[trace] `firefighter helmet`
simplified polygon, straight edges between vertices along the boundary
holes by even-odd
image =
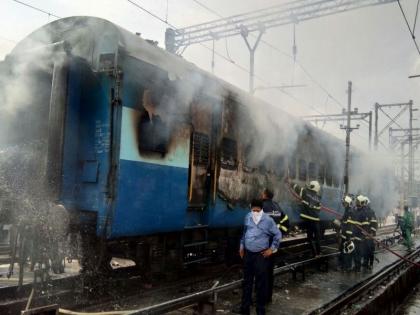
[[[352,198],[349,196],[347,195],[343,197],[342,203],[345,204],[350,205],[352,202]]]
[[[346,254],[350,254],[354,251],[355,247],[355,243],[354,245],[353,241],[346,241],[343,245],[343,252]]]
[[[310,182],[308,188],[311,190],[317,192],[315,193],[319,193],[321,188],[321,187],[318,181],[315,180]]]
[[[359,206],[363,206],[365,202],[365,197],[362,195],[358,195],[356,198],[356,205]]]

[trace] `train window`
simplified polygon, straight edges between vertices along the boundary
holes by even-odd
[[[296,161],[293,157],[292,159],[290,159],[288,164],[289,176],[291,179],[295,179],[296,177]]]
[[[207,167],[209,162],[209,136],[205,134],[197,132],[193,132],[193,164],[196,166],[203,166]]]
[[[306,161],[302,159],[300,159],[299,162],[299,180],[304,181],[306,181],[307,177],[307,168]]]
[[[334,188],[335,187],[339,187],[340,183],[340,181],[338,177],[334,175],[333,175],[332,179]]]
[[[253,150],[252,152],[253,149],[251,145],[249,145],[244,149],[243,165],[242,167],[244,171],[249,173],[254,171],[257,168],[256,163],[253,162],[252,154]]]
[[[308,175],[310,180],[314,180],[317,179],[316,166],[317,165],[313,162],[310,162],[308,165]]]
[[[328,167],[326,170],[325,181],[326,181],[326,185],[331,186],[332,186],[332,182],[333,182],[331,170]]]
[[[280,156],[276,161],[274,165],[274,173],[279,177],[283,177],[285,174],[285,161],[284,157]]]
[[[236,169],[237,165],[237,145],[236,141],[233,140],[228,138],[224,138],[222,139],[221,152],[221,167],[225,169],[229,169],[231,170]]]
[[[139,126],[139,150],[141,151],[158,152],[164,154],[166,153],[170,138],[170,133],[169,129],[168,124],[162,121],[159,115],[153,115],[153,113],[151,118],[147,110],[145,110],[140,119]]]
[[[321,165],[319,166],[318,175],[318,180],[321,185],[323,185],[325,180],[325,165]]]

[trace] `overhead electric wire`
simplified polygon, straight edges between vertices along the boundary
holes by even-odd
[[[333,96],[331,94],[326,88],[313,77],[302,63],[297,59],[295,61],[302,70],[313,83],[325,93],[342,109],[344,106],[340,101]],[[293,56],[286,52],[285,52],[269,42],[261,38],[261,42],[272,49],[285,56],[289,58],[294,60]],[[220,18],[227,18],[222,15],[216,11],[212,9],[198,0],[191,0],[202,7]]]
[[[405,21],[411,36],[416,47],[418,53],[420,56],[420,49],[418,45],[414,34],[413,31],[412,31],[405,13],[400,2],[400,0],[397,0],[399,7]],[[416,16],[417,18],[417,14],[416,12]],[[416,21],[415,22],[416,24]]]
[[[344,106],[342,103],[333,96],[332,96],[330,92],[317,81],[301,63],[299,60],[295,60],[298,65],[311,81],[327,95],[327,99],[330,98],[337,104],[341,110]],[[312,106],[305,103],[292,94],[281,90],[279,91],[288,96],[306,107],[311,109],[320,114],[324,114]],[[292,59],[293,59],[293,56],[283,51],[277,47],[266,41],[262,39],[261,42],[280,53]],[[210,12],[221,18],[225,18],[224,16],[197,0],[191,0],[196,3]],[[363,140],[368,141],[367,137],[364,137],[357,133],[354,134]],[[255,75],[260,81],[264,82],[264,80]]]
[[[61,17],[56,15],[52,13],[39,8],[32,5],[19,0],[11,0],[13,1],[20,4],[37,11],[49,15],[47,16],[51,16],[60,19]]]
[[[419,7],[420,0],[417,1],[416,12],[414,21],[413,32],[414,34],[415,32],[415,30],[417,22]]]

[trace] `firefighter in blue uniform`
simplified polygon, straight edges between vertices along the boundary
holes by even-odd
[[[287,234],[290,226],[289,221],[287,214],[283,211],[278,203],[273,200],[274,195],[272,191],[267,188],[263,190],[262,196],[263,206],[263,211],[267,214],[271,216],[277,225],[277,226],[283,235]],[[275,262],[277,255],[277,253],[269,257],[270,262],[268,276],[267,303],[271,303],[272,299],[273,288],[274,282],[274,272]]]
[[[364,205],[366,208],[367,216],[369,224],[368,229],[367,233],[371,236],[367,238],[365,242],[366,246],[365,247],[366,251],[364,261],[364,267],[370,270],[373,268],[374,259],[375,251],[375,242],[373,238],[376,236],[376,232],[378,227],[378,224],[375,212],[374,211],[371,207],[370,205],[370,201],[368,197],[365,197],[364,201]]]
[[[351,258],[350,254],[345,254],[345,246],[347,242],[351,240],[351,229],[349,229],[348,219],[352,216],[352,199],[349,195],[345,195],[342,201],[342,204],[344,209],[344,213],[341,221],[337,222],[340,228],[339,251],[340,253],[338,258],[339,262],[339,268],[343,270],[347,270],[347,269],[351,268]]]
[[[304,223],[306,229],[308,242],[309,242],[312,252],[315,257],[321,255],[320,242],[321,235],[320,226],[320,220],[319,216],[321,207],[321,199],[320,192],[321,188],[318,181],[311,181],[308,186],[304,188],[292,183],[292,187],[294,191],[298,194],[301,199],[301,205],[300,216]]]
[[[352,240],[355,246],[354,256],[353,254],[354,262],[354,269],[357,273],[361,271],[361,265],[363,257],[365,257],[365,252],[366,242],[365,233],[368,233],[369,227],[369,222],[367,213],[365,205],[365,197],[359,194],[356,198],[356,207],[352,218],[350,218],[346,221],[352,226]]]

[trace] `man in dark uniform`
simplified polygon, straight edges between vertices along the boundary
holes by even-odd
[[[364,233],[368,232],[369,227],[369,223],[366,208],[364,204],[365,197],[359,194],[356,198],[356,208],[354,213],[354,217],[348,220],[349,223],[352,224],[352,239],[355,245],[354,262],[355,266],[354,269],[357,273],[361,271],[361,264],[362,260],[365,256],[366,240]]]
[[[278,203],[273,200],[274,195],[272,191],[266,188],[262,194],[263,207],[263,211],[272,217],[275,222],[282,233],[284,235],[288,233],[289,225],[289,220],[287,214],[283,211]],[[273,288],[274,282],[274,270],[277,253],[269,257],[268,287],[267,292],[267,303],[271,303],[272,299]]]
[[[364,206],[365,204],[368,219],[369,223],[368,231],[367,231],[372,238],[367,238],[366,241],[366,251],[364,261],[364,267],[370,270],[374,267],[373,266],[375,255],[375,242],[373,238],[374,237],[376,236],[376,232],[378,227],[378,224],[375,212],[374,211],[371,207],[370,205],[370,201],[368,197],[365,197]]]
[[[301,199],[301,207],[300,216],[304,223],[306,229],[308,242],[309,242],[312,252],[315,257],[321,255],[320,244],[320,239],[321,235],[320,228],[320,220],[319,215],[321,207],[321,203],[320,202],[321,198],[320,193],[321,188],[318,181],[311,181],[307,187],[303,188],[297,185],[292,183],[292,187]]]
[[[240,256],[244,261],[244,271],[243,292],[241,304],[240,308],[232,311],[235,313],[246,314],[250,314],[250,309],[252,302],[252,292],[255,279],[256,295],[256,313],[259,315],[265,315],[265,305],[267,301],[267,286],[269,267],[269,257],[276,252],[279,246],[281,238],[281,234],[274,221],[271,217],[262,211],[263,204],[261,200],[253,200],[251,203],[251,212],[246,215],[244,223],[244,232],[240,242],[240,248],[239,252]]]
[[[338,257],[339,267],[343,270],[348,270],[351,266],[351,259],[350,254],[344,254],[344,246],[351,238],[351,231],[349,228],[348,220],[351,215],[352,207],[352,199],[349,195],[345,195],[342,201],[342,205],[344,209],[344,213],[343,216],[339,222],[340,226],[339,252],[340,252]]]

